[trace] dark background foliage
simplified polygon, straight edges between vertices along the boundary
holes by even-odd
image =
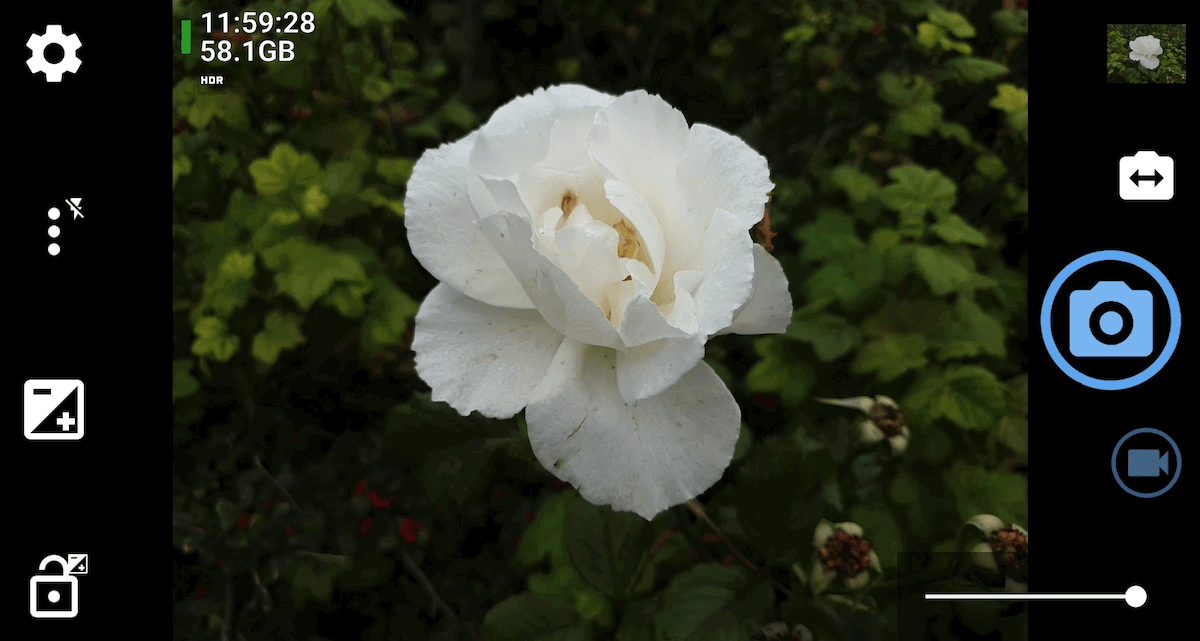
[[[697,0],[588,3],[475,0],[394,3],[383,0],[242,3],[175,0],[175,18],[192,20],[194,53],[173,60],[174,614],[178,639],[746,638],[771,620],[806,625],[820,638],[883,638],[897,626],[899,552],[958,549],[962,522],[986,512],[1027,527],[1025,476],[1027,58],[1025,3],[990,1],[724,2]],[[768,225],[752,231],[785,266],[797,312],[786,336],[716,338],[705,354],[742,406],[744,425],[734,462],[720,482],[698,500],[708,521],[681,507],[646,523],[585,505],[532,458],[521,415],[503,422],[459,415],[430,396],[413,367],[410,320],[435,281],[409,254],[402,220],[404,184],[422,150],[462,137],[516,95],[566,81],[617,94],[640,87],[660,95],[688,118],[736,133],[767,157],[775,184]],[[204,12],[314,11],[315,31],[294,36],[296,61],[202,63],[200,40],[261,43],[261,36],[203,33]],[[821,519],[860,523],[886,572],[869,592],[813,596],[806,583],[815,525]],[[912,432],[905,452],[852,443],[862,416],[812,399],[877,394],[900,400]],[[908,621],[943,639],[955,628],[1022,636],[1023,627],[1003,611],[980,608]],[[622,546],[570,528],[573,522],[630,533]],[[196,80],[205,73],[222,73],[228,88],[214,92]]]

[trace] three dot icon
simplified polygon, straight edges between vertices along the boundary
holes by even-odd
[[[70,208],[75,218],[82,218],[81,198],[66,199],[66,203]],[[47,212],[48,218],[52,221],[57,221],[62,213],[58,207],[51,207]],[[48,230],[48,234],[51,239],[59,238],[61,231],[57,224],[51,224]],[[55,242],[51,242],[48,247],[48,253],[52,256],[57,256],[61,251],[59,244]]]
[[[48,216],[51,221],[59,220],[61,213],[57,207],[53,207],[48,210]],[[51,256],[57,256],[61,250],[59,245],[55,242],[51,242],[48,247],[48,251]],[[60,235],[60,228],[56,225],[52,224],[47,231],[51,239],[56,238]]]

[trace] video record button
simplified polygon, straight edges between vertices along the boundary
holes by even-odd
[[[1131,495],[1142,498],[1152,498],[1163,494],[1173,486],[1179,477],[1181,466],[1180,450],[1174,440],[1164,432],[1150,428],[1141,428],[1129,432],[1120,439],[1113,451],[1111,464],[1114,476],[1119,486]]]

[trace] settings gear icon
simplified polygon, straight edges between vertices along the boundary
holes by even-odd
[[[47,25],[45,35],[32,34],[26,45],[31,51],[33,55],[26,62],[32,73],[44,72],[47,82],[61,82],[64,71],[76,73],[81,65],[80,59],[75,55],[81,44],[78,34],[64,35],[61,25]],[[56,44],[62,47],[64,54],[63,59],[56,63],[49,63],[45,57],[45,48],[51,44]]]

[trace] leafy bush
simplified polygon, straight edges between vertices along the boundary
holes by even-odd
[[[295,61],[201,63],[197,54],[175,54],[173,71],[174,445],[175,638],[183,639],[457,639],[743,639],[774,621],[806,625],[819,639],[849,638],[848,625],[875,639],[897,624],[900,552],[957,550],[962,523],[984,512],[1027,527],[1026,424],[1027,13],[988,2],[654,2],[581,3],[490,0],[424,3],[414,12],[384,0],[254,2],[240,11],[313,11],[316,30],[295,36]],[[409,348],[417,305],[436,282],[410,255],[403,225],[405,182],[422,150],[463,136],[514,95],[561,82],[579,82],[616,95],[639,87],[661,95],[689,119],[737,133],[768,158],[775,184],[767,223],[752,231],[785,267],[797,311],[785,336],[722,338],[705,355],[743,407],[742,436],[725,478],[696,501],[647,520],[585,503],[534,460],[521,419],[485,420],[430,401]],[[834,585],[815,596],[809,584],[814,534],[821,521],[859,523],[882,563],[883,576],[862,593]],[[863,416],[813,400],[882,394],[898,400],[912,434],[902,454],[852,439]],[[261,34],[201,34],[203,12],[238,11],[227,3],[175,0],[175,18],[192,20],[194,41],[260,42]],[[981,607],[957,614],[981,633],[1015,626],[1002,612]],[[1161,37],[1183,77],[1182,35]],[[213,92],[196,80],[203,73],[222,73],[227,88]],[[933,565],[929,575],[951,583],[969,578]]]

